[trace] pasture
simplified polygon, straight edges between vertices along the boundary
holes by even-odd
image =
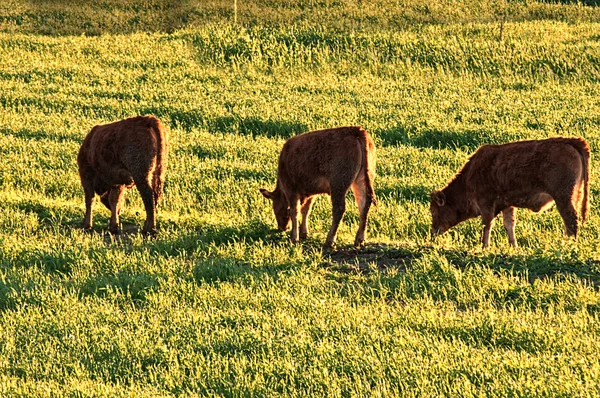
[[[600,250],[599,177],[596,158],[600,145],[600,9],[576,4],[470,1],[460,5],[444,0],[431,9],[422,0],[364,2],[323,0],[297,2],[263,0],[247,6],[238,1],[238,24],[234,26],[229,2],[109,1],[69,3],[11,0],[0,6],[0,396],[600,396]],[[591,146],[591,213],[576,243],[563,237],[563,224],[555,209],[539,214],[519,210],[516,233],[519,249],[510,248],[500,221],[495,224],[489,249],[480,249],[481,220],[467,221],[435,240],[430,239],[429,193],[447,182],[480,144],[556,136],[583,136]],[[307,130],[359,124],[372,134],[377,146],[376,208],[371,208],[366,247],[356,250],[351,246],[358,224],[358,211],[350,192],[335,251],[321,250],[331,221],[331,204],[326,196],[317,200],[311,219],[312,237],[295,247],[277,227],[270,205],[258,188],[274,189],[278,153],[286,138]],[[158,236],[151,241],[138,234],[146,217],[138,191],[129,190],[122,218],[123,236],[108,234],[109,211],[96,204],[93,234],[83,232],[84,200],[76,163],[78,147],[92,126],[139,114],[153,114],[163,121],[170,133],[170,154],[164,196],[157,212]]]

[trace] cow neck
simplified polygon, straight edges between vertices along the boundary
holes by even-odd
[[[446,196],[448,201],[454,205],[465,220],[469,218],[475,217],[478,215],[476,210],[473,205],[471,198],[472,198],[472,194],[469,190],[466,181],[466,168],[465,166],[442,191]]]
[[[279,178],[278,177],[276,184],[275,191],[274,189],[273,194],[279,196],[287,202],[289,202],[287,198],[287,196],[285,192],[282,188]]]

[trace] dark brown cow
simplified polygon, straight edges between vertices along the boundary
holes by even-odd
[[[581,209],[582,222],[586,221],[588,210],[590,149],[586,141],[580,138],[562,138],[558,137],[543,140],[523,141],[499,145],[484,145],[477,150],[450,183],[440,191],[431,193],[432,234],[441,234],[464,220],[480,216],[484,225],[482,241],[483,247],[487,247],[494,218],[501,212],[510,245],[517,246],[514,233],[516,208],[526,208],[536,212],[550,207],[554,201],[564,222],[565,234],[576,238],[578,230],[578,209]]]
[[[273,207],[279,228],[288,231],[291,222],[291,239],[295,244],[299,239],[308,237],[308,219],[315,194],[331,194],[332,208],[332,224],[324,246],[331,247],[335,245],[336,234],[345,211],[345,199],[348,189],[352,189],[360,211],[360,223],[354,245],[359,246],[364,242],[366,235],[367,218],[370,205],[376,203],[373,186],[375,171],[375,146],[369,134],[360,127],[341,127],[337,128],[309,132],[290,138],[283,146],[279,159],[276,189],[272,192],[260,188],[262,195],[273,201]],[[300,209],[303,217],[298,235],[298,213]]]
[[[81,182],[85,193],[86,213],[84,221],[84,229],[92,229],[92,208],[95,194],[100,195],[101,202],[111,211],[109,230],[112,233],[119,233],[119,221],[118,217],[122,210],[124,194],[126,189],[136,185],[143,201],[146,212],[146,219],[143,229],[143,234],[152,234],[156,233],[155,208],[162,193],[167,163],[167,134],[161,122],[153,116],[138,116],[108,124],[95,126],[84,139],[77,158]]]

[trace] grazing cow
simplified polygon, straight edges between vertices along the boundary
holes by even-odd
[[[375,174],[375,146],[369,134],[360,127],[341,127],[309,132],[290,138],[284,145],[280,154],[276,187],[273,193],[261,188],[263,196],[273,201],[273,208],[279,228],[284,231],[288,230],[291,222],[291,239],[295,244],[299,239],[308,237],[308,219],[315,194],[331,194],[332,208],[332,224],[325,243],[325,247],[334,247],[337,231],[345,211],[345,199],[347,191],[352,188],[360,213],[360,222],[354,245],[359,246],[365,241],[368,211],[371,205],[376,203],[373,185]],[[299,209],[303,217],[298,235],[298,215]]]
[[[92,208],[95,194],[99,194],[101,202],[111,211],[109,230],[112,233],[119,233],[119,222],[118,217],[122,210],[124,194],[126,189],[136,185],[143,201],[146,212],[146,220],[142,232],[146,235],[156,233],[155,208],[162,193],[167,163],[167,134],[161,122],[153,116],[137,116],[112,123],[93,127],[84,140],[77,158],[81,182],[85,193],[86,213],[84,221],[84,229],[89,230],[92,226]]]
[[[432,235],[441,234],[464,220],[481,216],[484,227],[482,241],[484,248],[489,245],[490,231],[495,217],[502,211],[509,242],[513,247],[517,245],[514,234],[516,208],[526,208],[536,212],[547,209],[554,201],[564,222],[565,234],[576,238],[578,230],[578,209],[581,209],[582,222],[586,221],[588,209],[590,149],[586,141],[580,138],[556,138],[516,142],[500,145],[484,145],[477,150],[450,183],[440,191],[434,191],[431,195]]]

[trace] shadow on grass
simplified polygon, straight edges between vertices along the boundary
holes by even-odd
[[[276,245],[288,241],[287,236],[268,225],[255,220],[249,220],[244,223],[235,227],[227,226],[223,227],[215,224],[200,224],[191,229],[186,233],[174,239],[169,240],[157,239],[152,243],[150,250],[154,253],[168,257],[173,256],[178,256],[184,253],[192,253],[198,248],[202,249],[209,245],[215,246],[233,244],[237,242],[253,243],[259,241],[263,243]],[[166,224],[166,228],[173,227]]]
[[[220,116],[220,117],[209,118],[200,110],[183,111],[179,110],[170,110],[167,115],[163,110],[156,110],[148,108],[143,110],[146,113],[151,113],[159,115],[170,120],[171,126],[177,127],[187,131],[197,128],[205,128],[210,132],[229,133],[233,133],[251,136],[259,136],[285,138],[307,131],[307,126],[302,123],[278,120],[263,120],[257,117]]]
[[[405,248],[393,245],[375,244],[368,244],[362,248],[345,247],[329,253],[323,265],[334,270],[345,272],[358,272],[366,274],[375,271],[386,271],[392,269],[406,271],[414,261],[419,259],[425,254],[435,251],[444,257],[452,267],[458,270],[463,270],[474,265],[482,265],[495,272],[509,272],[518,276],[525,277],[529,283],[554,277],[571,276],[596,287],[600,287],[600,260],[588,259],[580,259],[574,254],[568,258],[545,254],[530,255],[520,254],[475,254],[464,251],[436,249],[430,245],[424,245],[417,248]]]
[[[396,185],[389,187],[376,187],[376,193],[378,198],[382,198],[391,197],[393,201],[400,200],[410,200],[429,205],[430,201],[430,195],[432,191],[430,187],[426,187],[422,185]]]
[[[79,297],[97,296],[102,297],[118,295],[132,301],[136,304],[141,304],[145,302],[147,294],[158,290],[159,282],[158,277],[143,273],[134,274],[127,271],[120,271],[114,275],[95,275],[83,283],[79,290]]]
[[[59,130],[48,131],[36,130],[24,128],[15,131],[5,128],[0,129],[0,134],[3,135],[12,136],[26,140],[49,140],[59,142],[81,141],[78,137],[70,136]]]
[[[444,250],[428,246],[407,249],[389,246],[375,246],[357,251],[351,249],[332,253],[322,265],[332,271],[325,277],[336,282],[338,293],[356,300],[357,296],[370,300],[374,297],[390,302],[400,303],[424,300],[450,304],[462,311],[468,311],[491,307],[501,310],[519,308],[528,310],[577,312],[585,311],[591,315],[600,314],[600,303],[589,299],[600,286],[600,260],[579,259],[575,254],[567,258],[550,254],[525,255],[521,254],[506,255],[486,254],[480,255],[454,250]],[[435,333],[468,341],[472,344],[486,345],[490,344],[527,351],[536,349],[531,336],[526,333],[514,340],[515,348],[509,340],[501,342],[493,339],[494,326],[484,325],[485,330],[479,330],[479,325],[471,329],[439,326]],[[416,324],[415,330],[436,328],[428,324]]]
[[[576,252],[546,252],[497,254],[449,250],[429,245],[407,247],[371,243],[359,249],[344,245],[335,250],[321,250],[322,240],[309,238],[298,246],[290,244],[288,234],[272,229],[272,225],[256,220],[249,220],[241,224],[224,226],[217,223],[200,222],[188,227],[161,220],[159,214],[159,228],[166,230],[155,239],[140,241],[131,237],[137,233],[137,227],[115,239],[106,232],[106,246],[85,249],[67,244],[45,249],[25,250],[19,256],[19,267],[35,267],[45,272],[62,277],[69,277],[78,263],[89,261],[89,257],[102,257],[98,251],[121,250],[128,254],[144,250],[155,256],[180,258],[191,267],[181,269],[181,277],[199,284],[241,281],[245,279],[277,278],[281,274],[313,262],[315,257],[322,258],[319,265],[328,271],[327,277],[338,282],[341,295],[351,283],[371,295],[381,295],[394,300],[406,300],[426,298],[452,302],[459,308],[467,309],[489,304],[502,308],[513,305],[542,309],[558,305],[569,311],[585,310],[598,313],[600,306],[568,297],[581,294],[582,285],[597,289],[600,284],[600,261],[580,258]],[[108,274],[99,269],[98,273],[77,287],[81,297],[94,296],[116,298],[139,305],[144,303],[148,294],[160,288],[160,276],[121,270]],[[0,308],[12,308],[15,298],[13,292],[21,289],[13,283],[1,282],[0,287]],[[36,212],[41,219],[52,220],[52,211],[40,204],[20,202],[20,208]],[[61,228],[70,228],[75,221],[79,226],[82,216],[78,214],[75,218],[63,217]],[[276,253],[287,253],[285,259],[278,259]],[[173,230],[172,239],[162,238],[170,235]]]
[[[36,214],[41,225],[45,227],[56,227],[60,229],[72,228],[82,226],[84,214],[80,213],[79,210],[72,208],[66,208],[43,203],[39,201],[27,199],[18,201],[7,204],[28,214]]]
[[[537,280],[541,280],[558,276],[571,275],[595,286],[600,285],[600,273],[593,270],[600,269],[600,261],[592,259],[579,259],[575,253],[568,257],[558,255],[546,254],[536,254],[532,255],[518,254],[489,254],[477,255],[459,251],[443,251],[444,254],[450,263],[458,268],[464,268],[474,264],[484,264],[492,270],[503,271],[508,271],[520,276],[526,277],[529,283],[533,283]]]
[[[373,131],[374,134],[382,140],[384,146],[406,145],[418,148],[447,149],[454,150],[461,149],[465,149],[471,152],[480,146],[486,144],[498,144],[514,140],[517,137],[511,137],[504,134],[499,141],[490,131],[482,130],[468,130],[459,132],[455,131],[439,129],[418,129],[414,126],[398,126],[385,130]]]
[[[120,2],[108,1],[91,2],[83,0],[29,0],[26,8],[22,12],[6,15],[6,22],[11,22],[20,27],[20,32],[25,33],[54,36],[71,35],[82,35],[95,36],[105,34],[120,34],[136,32],[163,32],[170,33],[183,27],[205,23],[207,18],[221,20],[230,17],[230,8],[218,3],[205,7],[200,7],[193,2],[186,0],[179,1],[163,0],[133,0]]]
[[[254,117],[239,118],[228,116],[216,118],[212,123],[212,128],[217,131],[233,131],[243,135],[256,136],[263,136],[271,138],[275,137],[282,138],[287,138],[307,131],[307,126],[302,123],[285,121],[271,120],[264,120]]]
[[[357,248],[351,246],[338,248],[338,250],[324,251],[324,256],[325,260],[323,266],[332,270],[347,273],[359,272],[362,273],[369,273],[375,271],[385,271],[392,268],[405,271],[408,264],[421,256],[421,252],[383,244],[367,244],[363,247]]]

